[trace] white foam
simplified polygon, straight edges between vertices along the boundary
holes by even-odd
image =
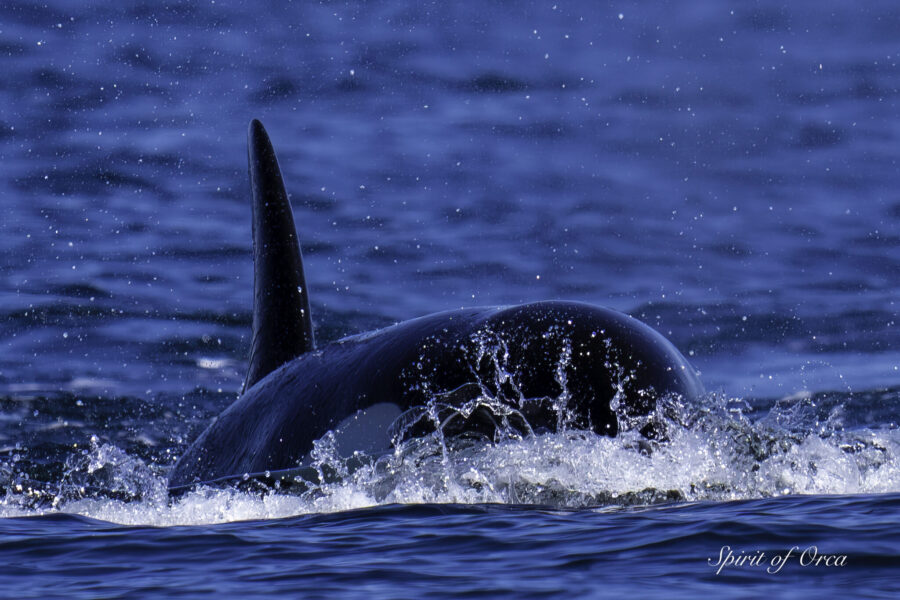
[[[61,493],[49,502],[36,502],[25,490],[9,492],[0,502],[0,518],[57,512],[75,514],[120,524],[158,526],[197,525],[333,512],[394,503],[531,503],[570,506],[640,504],[671,500],[737,500],[793,494],[872,494],[900,492],[900,429],[862,429],[848,432],[821,424],[811,432],[797,433],[795,424],[808,416],[793,403],[810,401],[800,396],[755,424],[734,411],[732,404],[719,399],[699,413],[668,421],[669,440],[650,445],[632,430],[614,439],[578,432],[539,435],[495,444],[467,442],[448,449],[446,441],[437,437],[408,441],[392,454],[352,471],[327,442],[317,448],[318,468],[342,475],[337,481],[311,486],[307,491],[293,495],[276,491],[264,493],[227,489],[200,489],[171,500],[167,494],[162,473],[110,445],[98,445],[70,465],[71,471],[60,485]],[[101,497],[78,497],[85,477],[105,490],[140,499],[128,501]]]

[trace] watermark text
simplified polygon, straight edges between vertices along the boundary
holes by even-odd
[[[847,563],[847,556],[839,554],[827,554],[820,552],[817,546],[812,545],[802,549],[797,545],[786,551],[775,553],[769,553],[762,551],[741,551],[726,545],[721,547],[717,557],[707,559],[708,565],[716,569],[716,575],[723,573],[726,569],[741,568],[764,568],[768,574],[778,574],[788,562],[794,562],[802,567],[844,567]]]

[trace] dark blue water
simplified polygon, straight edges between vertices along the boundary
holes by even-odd
[[[900,352],[896,299],[900,290],[900,10],[894,2],[539,2],[110,2],[81,7],[60,1],[0,5],[0,202],[0,545],[2,594],[17,597],[120,597],[182,594],[403,597],[634,595],[753,597],[816,594],[894,598],[899,590]],[[319,340],[328,340],[439,310],[560,298],[606,305],[634,315],[664,333],[698,367],[712,395],[701,404],[676,410],[672,439],[646,457],[630,441],[563,433],[442,454],[414,447],[298,495],[242,489],[203,490],[172,501],[165,495],[165,470],[239,391],[249,345],[252,276],[245,129],[253,117],[263,119],[275,143],[294,206]],[[714,567],[724,546],[765,563]],[[800,553],[813,546],[842,565],[801,564]],[[796,546],[781,572],[765,569]]]
[[[766,594],[814,595],[832,589],[837,597],[861,597],[868,590],[897,590],[896,540],[887,540],[884,531],[895,528],[900,499],[897,495],[795,499],[792,503],[764,500],[613,512],[561,512],[543,508],[444,505],[392,506],[328,515],[234,523],[212,527],[115,527],[85,518],[66,515],[1,520],[0,555],[16,575],[0,575],[8,596],[46,598],[65,590],[78,589],[86,596],[113,597],[125,590],[176,596],[218,593],[257,597],[285,594],[312,598],[349,597],[430,597],[453,598],[476,596],[523,598],[655,595],[694,597],[706,593],[756,599]],[[738,542],[740,547],[783,556],[798,543],[802,544],[779,569],[768,560],[759,566],[725,567],[718,573],[719,547],[711,554],[709,542]],[[825,566],[824,553],[838,546],[856,548],[845,555],[845,566]]]

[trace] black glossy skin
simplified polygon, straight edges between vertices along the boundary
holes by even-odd
[[[446,419],[454,412],[445,406],[462,406],[478,397],[494,398],[496,404],[516,410],[507,423],[523,433],[573,427],[615,437],[621,418],[648,413],[661,395],[678,394],[688,401],[703,393],[703,386],[684,357],[663,336],[637,320],[616,311],[582,303],[546,302],[511,307],[477,308],[430,315],[367,334],[346,338],[299,356],[264,377],[218,417],[181,458],[170,473],[170,487],[297,467],[313,447],[313,442],[359,410],[381,403],[395,403],[407,415],[401,422],[407,424],[430,399],[446,408],[437,411],[447,433],[474,431],[489,436],[503,417],[481,409],[469,418]],[[394,437],[417,435],[434,426],[424,417]],[[392,436],[385,433],[383,447],[389,449]]]
[[[253,216],[254,276],[253,339],[244,395],[220,415],[171,469],[170,490],[182,489],[193,484],[294,469],[306,460],[316,441],[332,431],[335,450],[346,455],[358,450],[372,453],[387,452],[394,443],[439,429],[446,435],[478,435],[494,439],[569,428],[587,429],[615,437],[623,420],[631,427],[642,424],[636,418],[650,413],[660,397],[675,393],[690,401],[704,391],[689,363],[665,338],[638,321],[615,311],[580,303],[548,302],[512,307],[476,308],[427,316],[372,333],[355,336],[316,349],[303,266],[290,204],[273,146],[261,122],[253,120],[248,131],[248,159]],[[660,434],[649,421],[639,428],[648,438]]]
[[[254,298],[253,331],[248,372],[245,379],[244,390],[248,389],[272,371],[292,359],[315,348],[314,334],[301,252],[293,219],[293,214],[274,149],[265,130],[259,121],[253,120],[250,125],[248,136],[248,156],[252,206],[252,222],[254,257]]]

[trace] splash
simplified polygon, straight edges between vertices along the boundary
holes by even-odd
[[[671,398],[660,402],[651,418],[665,426],[665,439],[650,442],[638,433],[639,421],[613,439],[582,431],[506,436],[497,440],[444,435],[439,427],[433,434],[401,441],[390,455],[340,457],[330,434],[319,440],[312,455],[312,468],[291,487],[259,487],[201,488],[176,498],[168,497],[163,469],[135,458],[112,445],[97,443],[69,458],[63,480],[42,490],[17,477],[16,462],[5,462],[0,471],[6,492],[0,503],[0,516],[9,517],[61,512],[129,525],[195,525],[341,511],[393,503],[523,503],[565,508],[642,505],[676,501],[721,501],[799,494],[866,494],[900,492],[900,431],[894,426],[845,428],[847,399],[829,402],[827,397],[804,395],[778,400],[762,416],[742,400],[710,395],[699,405],[687,406]],[[495,400],[482,396],[480,406],[491,408]]]

